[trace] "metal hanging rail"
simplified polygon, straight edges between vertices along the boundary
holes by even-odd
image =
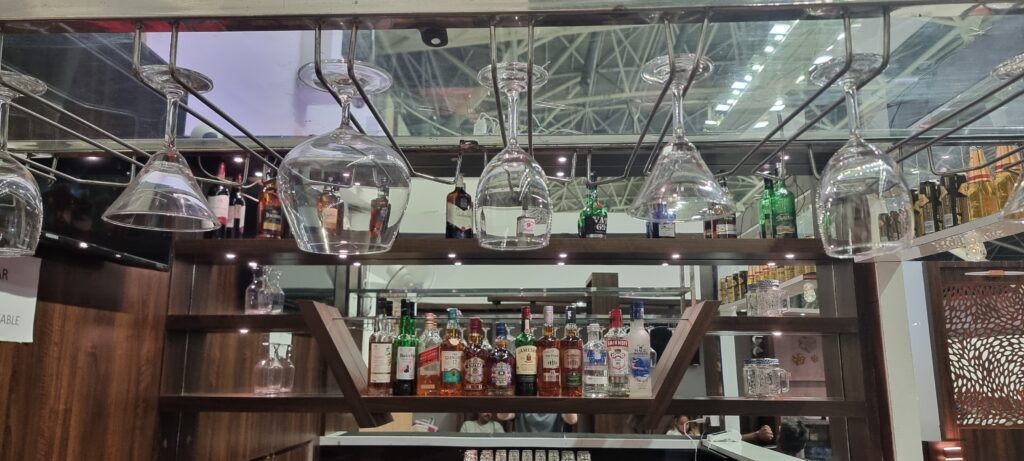
[[[492,23],[489,28],[490,50],[490,69],[492,86],[492,90],[495,100],[498,123],[502,139],[503,146],[507,147],[508,143],[508,139],[501,100],[501,93],[498,84],[497,61],[496,26]]]
[[[343,106],[345,104],[340,96],[327,79],[323,71],[322,48],[322,24],[318,22],[314,31],[314,72],[319,82],[324,86],[325,90],[329,93],[339,106]],[[349,121],[357,131],[363,134],[367,134],[364,129],[350,113]]]

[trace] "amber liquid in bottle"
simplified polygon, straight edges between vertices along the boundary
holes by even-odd
[[[566,307],[566,316],[565,335],[559,342],[561,357],[562,396],[569,397],[582,397],[583,391],[583,341],[578,332],[575,309],[571,307]]]
[[[417,358],[417,396],[428,396],[439,395],[441,382],[440,347],[442,340],[437,328],[436,316],[429,312],[425,317],[425,329],[419,340],[419,346]]]
[[[1013,165],[1020,160],[1017,154],[1013,154],[1008,157],[1001,160],[996,164],[995,170],[996,172],[994,181],[997,199],[997,205],[1000,209],[1004,207],[1012,194],[1019,177],[1019,171],[1014,171]],[[1011,146],[1004,145],[997,147],[996,152],[997,156],[1004,156],[1014,148]]]
[[[381,314],[376,317],[376,330],[370,338],[369,373],[368,394],[372,396],[392,396],[393,384],[393,347],[394,337],[391,332],[391,322],[385,315]]]
[[[553,306],[544,306],[544,322],[542,330],[542,336],[536,340],[537,351],[540,367],[539,371],[538,396],[561,396],[561,356],[559,348],[559,338],[557,338],[553,320]]]
[[[967,200],[968,219],[972,221],[994,214],[998,211],[998,200],[991,174],[987,168],[978,168],[968,172],[968,181],[961,189]],[[979,167],[985,163],[985,155],[983,149],[973,146],[970,150],[969,167]]]
[[[344,212],[344,202],[339,198],[336,186],[326,186],[318,198],[317,205],[318,214],[320,218],[323,232],[330,236],[337,236],[343,230]],[[327,180],[328,183],[334,183],[334,178],[330,176]]]
[[[468,343],[463,351],[464,367],[462,396],[483,396],[486,392],[486,370],[489,351],[482,346],[483,338],[482,323],[478,317],[470,318],[470,327]]]
[[[282,205],[276,190],[276,179],[268,177],[264,184],[264,189],[260,197],[259,206],[259,213],[257,227],[257,239],[280,239],[284,237],[286,220],[283,211]]]
[[[448,322],[446,326],[444,339],[439,347],[440,355],[441,373],[440,396],[457,396],[462,394],[463,386],[463,354],[465,347],[462,341],[462,332],[458,324],[457,310],[453,308],[448,308]]]
[[[502,322],[498,322],[495,326],[495,342],[487,362],[486,375],[486,382],[487,394],[493,396],[513,396],[515,389],[515,359],[513,353],[508,349],[507,326]]]

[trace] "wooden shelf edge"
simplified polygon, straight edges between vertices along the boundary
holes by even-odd
[[[835,317],[757,317],[715,316],[708,331],[720,334],[725,333],[760,333],[769,334],[774,332],[793,333],[820,333],[825,334],[854,333],[858,332],[858,322],[856,318]]]
[[[308,328],[302,316],[298,314],[206,314],[188,315],[176,314],[168,315],[165,324],[166,331],[189,331],[222,332],[245,330],[249,332],[269,332],[273,331],[292,332],[308,332]]]

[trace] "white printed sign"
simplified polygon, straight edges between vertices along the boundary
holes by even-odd
[[[0,258],[0,341],[28,343],[33,341],[34,318],[37,298],[41,260],[33,257],[23,257],[21,258]]]

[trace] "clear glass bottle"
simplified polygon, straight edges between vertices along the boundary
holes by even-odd
[[[713,221],[715,228],[714,230],[715,238],[738,238],[737,231],[736,215],[735,213],[731,213]],[[719,178],[719,183],[723,189],[728,194],[732,193],[728,190],[726,178]]]
[[[495,326],[495,338],[494,347],[488,359],[486,373],[487,394],[493,396],[509,396],[514,395],[515,385],[515,359],[512,353],[508,348],[509,344],[507,336],[508,332],[504,322],[497,322]]]
[[[630,397],[650,398],[652,394],[651,374],[653,363],[652,357],[653,351],[650,344],[650,336],[644,325],[644,307],[642,302],[633,302],[631,308],[631,324],[627,340],[630,348],[629,393]]]
[[[292,355],[293,349],[291,345],[282,345],[284,348],[283,355],[279,358],[283,368],[283,372],[281,388],[281,392],[291,392],[294,390],[295,376],[295,367]]]
[[[270,307],[271,313],[278,314],[284,311],[285,300],[285,294],[283,289],[281,286],[281,272],[270,266],[266,266],[267,278],[270,301]]]
[[[271,301],[269,284],[265,276],[264,269],[255,265],[250,266],[253,273],[253,280],[250,285],[246,288],[244,311],[247,314],[267,314],[271,312]]]
[[[561,356],[559,348],[559,339],[556,335],[553,317],[554,306],[544,306],[544,322],[542,330],[542,336],[536,340],[539,369],[538,396],[561,396]]]
[[[367,393],[372,396],[390,396],[393,391],[393,354],[394,338],[391,331],[391,323],[385,314],[379,314],[375,321],[375,330],[370,339],[369,363],[368,368],[369,380]]]
[[[447,313],[448,319],[445,330],[445,337],[439,347],[440,354],[441,374],[440,395],[448,396],[462,395],[464,367],[463,354],[465,347],[462,337],[462,331],[458,323],[458,310],[454,308],[448,308]]]
[[[275,386],[272,375],[273,360],[270,355],[271,353],[269,339],[269,335],[263,335],[259,343],[259,348],[257,356],[258,359],[254,367],[252,380],[254,393],[259,395],[272,394],[279,385]]]
[[[776,238],[775,233],[774,217],[772,205],[774,188],[773,180],[765,178],[763,183],[764,185],[761,198],[759,204],[759,222],[762,239]]]
[[[627,337],[627,332],[622,323],[621,313],[620,309],[613,309],[610,313],[610,327],[605,336],[605,340],[608,356],[608,396],[613,397],[629,397],[629,345]]]
[[[559,342],[559,346],[561,358],[561,395],[568,397],[580,397],[583,393],[583,342],[579,335],[575,308],[570,306],[566,308],[566,324],[564,330],[564,335]]]
[[[470,319],[468,344],[463,352],[464,362],[464,370],[462,395],[471,396],[485,396],[486,380],[486,370],[489,351],[482,346],[483,332],[482,323],[479,318],[474,317]]]
[[[596,323],[590,323],[587,328],[588,340],[584,347],[585,358],[583,384],[583,395],[588,398],[603,398],[608,396],[608,357],[600,325]]]
[[[436,314],[428,313],[425,317],[425,328],[419,339],[417,359],[416,394],[420,396],[428,396],[439,395],[441,382],[440,347],[442,340],[437,325]]]
[[[537,396],[537,383],[538,363],[536,339],[532,332],[530,325],[532,313],[529,306],[523,306],[522,311],[522,329],[515,339],[515,358],[516,378],[515,395],[520,396]]]

